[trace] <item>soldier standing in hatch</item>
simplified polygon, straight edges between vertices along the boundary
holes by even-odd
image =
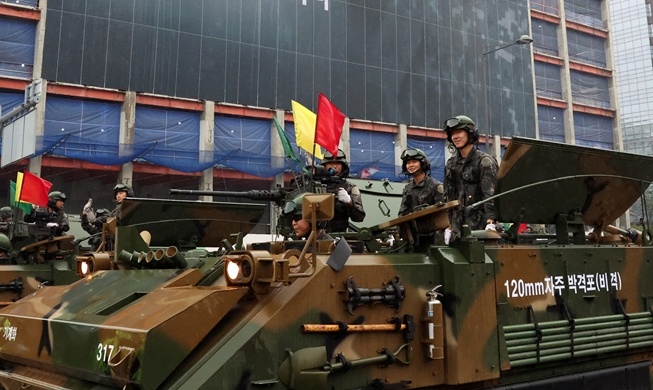
[[[7,206],[0,208],[0,233],[8,234],[9,230],[9,226],[11,221],[12,221],[13,213],[12,208],[8,206]]]
[[[335,194],[334,218],[328,222],[326,232],[345,232],[349,225],[349,219],[355,222],[362,222],[366,215],[364,210],[359,188],[345,180],[350,171],[346,156],[342,150],[338,149],[337,157],[327,151],[321,164],[331,175],[340,179],[340,180],[329,181],[327,185],[327,192]]]
[[[67,214],[63,211],[65,202],[67,198],[63,192],[57,191],[53,191],[48,196],[48,203],[46,208],[36,208],[32,210],[32,213],[24,216],[24,221],[29,223],[34,221],[38,225],[45,225],[45,227],[50,228],[53,236],[61,236],[70,229]]]
[[[445,130],[448,140],[455,148],[455,153],[447,162],[445,169],[445,177],[444,184],[447,201],[459,200],[461,204],[459,208],[449,209],[449,219],[451,224],[451,233],[446,233],[445,238],[452,233],[454,237],[460,235],[463,224],[469,225],[472,230],[480,230],[494,226],[495,222],[495,210],[493,201],[487,202],[465,215],[464,211],[465,207],[493,196],[497,177],[498,167],[496,160],[491,156],[478,150],[473,144],[479,140],[478,130],[475,124],[469,117],[461,115],[450,119],[445,122]]]
[[[106,209],[99,209],[94,212],[89,208],[85,208],[81,217],[81,228],[90,235],[97,235],[89,240],[89,245],[93,251],[97,250],[102,241],[102,237],[98,234],[102,232],[103,225],[111,213]]]
[[[412,180],[404,187],[401,204],[398,215],[403,216],[412,213],[422,207],[431,206],[444,201],[444,184],[430,176],[430,162],[425,153],[419,149],[410,148],[403,151],[401,155],[402,163],[402,173],[408,176],[412,176]],[[416,240],[417,245],[432,243],[435,235],[432,225],[426,221],[420,222],[414,221],[413,225],[411,229]]]
[[[116,203],[116,207],[110,214],[111,218],[112,217],[120,218],[120,207],[123,200],[127,197],[134,197],[134,192],[131,186],[124,184],[120,183],[115,185],[113,189],[115,199]]]

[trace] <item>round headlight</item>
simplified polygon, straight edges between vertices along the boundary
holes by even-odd
[[[235,280],[238,276],[240,270],[240,266],[235,262],[231,261],[229,261],[227,265],[227,273],[228,277],[232,280]]]

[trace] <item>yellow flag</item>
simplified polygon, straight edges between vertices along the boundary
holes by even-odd
[[[22,188],[23,180],[23,172],[17,172],[17,178],[16,185],[15,198],[14,200],[17,204],[19,201]]]
[[[311,154],[313,153],[316,122],[316,115],[305,107],[295,101],[291,101],[295,127],[296,140],[297,146],[298,146]],[[322,150],[320,146],[316,145],[315,148],[315,157],[321,159],[325,158],[324,157]]]

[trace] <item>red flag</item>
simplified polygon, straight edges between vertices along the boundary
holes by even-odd
[[[20,189],[19,201],[35,204],[41,207],[46,207],[48,203],[48,193],[53,184],[29,172],[24,172]]]
[[[321,93],[319,93],[318,98],[317,121],[316,125],[315,142],[323,147],[336,156],[338,151],[338,147],[345,119],[345,115],[341,112]]]

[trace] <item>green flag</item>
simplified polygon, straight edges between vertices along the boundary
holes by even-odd
[[[30,214],[32,211],[32,205],[29,203],[16,201],[16,183],[12,181],[10,181],[10,204],[12,207],[16,207],[22,210],[27,214]]]
[[[274,122],[276,126],[281,142],[283,146],[285,156],[291,159],[301,166],[303,166],[298,158],[295,154],[289,141],[283,129],[275,116],[274,118]]]

